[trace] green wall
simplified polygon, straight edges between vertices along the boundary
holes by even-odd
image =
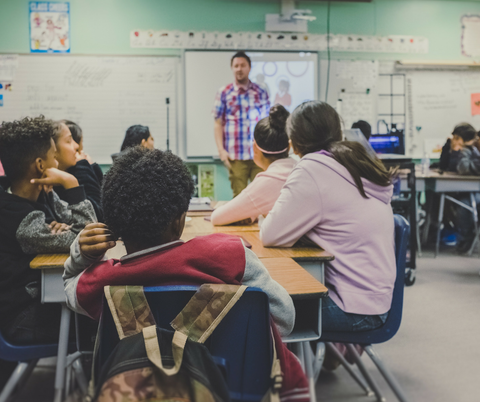
[[[129,45],[129,34],[132,29],[158,29],[238,31],[263,31],[265,13],[279,13],[279,1],[271,0],[71,0],[71,40],[72,54],[108,54],[123,55],[130,54],[177,55],[180,51],[157,49],[132,49]],[[461,26],[460,19],[463,14],[480,14],[480,1],[373,0],[372,3],[331,2],[331,32],[336,34],[395,35],[411,35],[428,37],[430,50],[428,54],[405,54],[333,53],[334,58],[393,59],[462,60],[460,45]],[[2,20],[0,27],[0,53],[29,53],[28,0],[0,0],[0,13]],[[299,2],[298,7],[311,9],[318,20],[309,23],[309,33],[327,33],[327,1]],[[232,198],[226,170],[218,163],[216,184],[217,198],[223,200]],[[319,57],[326,57],[324,52]]]

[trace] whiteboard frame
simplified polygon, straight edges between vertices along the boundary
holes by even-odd
[[[177,144],[183,144],[183,149],[180,151],[183,159],[187,162],[192,163],[211,163],[220,161],[219,157],[212,156],[198,157],[200,156],[189,157],[187,154],[187,148],[186,115],[186,90],[185,79],[186,75],[185,52],[225,52],[243,51],[246,53],[290,53],[309,53],[316,56],[316,62],[314,74],[315,79],[316,95],[315,100],[320,100],[320,51],[286,50],[278,50],[270,49],[266,50],[258,49],[208,49],[187,48],[182,49],[181,62],[182,64],[181,73],[177,75],[180,77],[183,84],[183,88],[181,96],[177,94],[178,99],[182,98],[183,104],[182,111],[183,117],[181,139],[179,138]]]
[[[182,59],[183,52],[180,54],[168,54],[164,55],[150,54],[108,54],[102,53],[98,54],[78,53],[49,53],[11,52],[0,52],[0,56],[5,55],[27,56],[36,57],[67,57],[111,57],[134,58],[138,57],[151,58],[170,58],[177,59],[177,63],[181,70],[181,74],[175,74],[175,98],[176,96],[175,108],[177,111],[176,116],[170,115],[170,121],[176,118],[176,131],[170,134],[170,139],[174,134],[175,138],[175,149],[170,150],[180,157],[185,161],[185,153],[182,147],[183,145],[183,137],[179,134],[184,131],[183,127],[185,120],[183,116],[184,105],[182,108],[183,96],[181,100],[179,95],[184,93],[179,90],[183,85],[184,81],[183,67],[184,63]],[[15,79],[11,81],[15,83]],[[183,131],[180,131],[181,127]]]

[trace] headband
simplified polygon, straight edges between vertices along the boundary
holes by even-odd
[[[267,151],[263,149],[254,141],[256,145],[260,151],[266,154],[279,154],[283,153],[289,149],[288,145],[285,149],[278,151]]]

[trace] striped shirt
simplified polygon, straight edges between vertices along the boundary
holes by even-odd
[[[221,119],[224,127],[223,145],[232,160],[249,160],[253,159],[253,134],[255,126],[257,122],[268,115],[270,105],[267,91],[255,83],[249,82],[246,89],[233,83],[219,89],[217,93],[212,114],[215,120]]]

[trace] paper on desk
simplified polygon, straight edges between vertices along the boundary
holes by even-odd
[[[190,201],[190,204],[193,205],[206,204],[210,204],[211,201],[209,197],[192,197]]]

